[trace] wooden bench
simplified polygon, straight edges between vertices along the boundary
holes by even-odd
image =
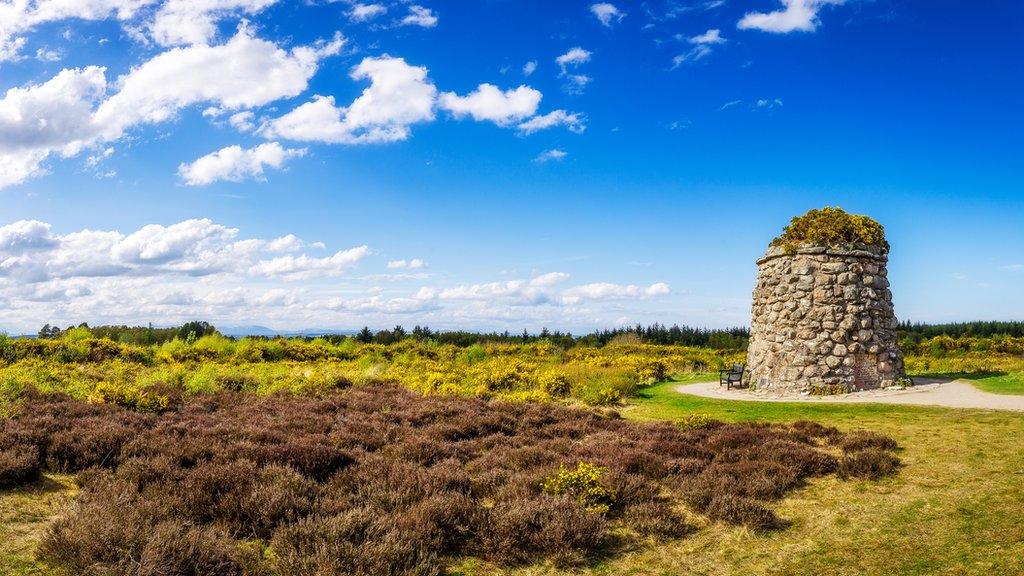
[[[743,383],[743,377],[745,370],[745,365],[741,364],[734,364],[732,368],[719,370],[720,386],[725,385],[729,390],[734,385],[738,388],[742,388],[746,386]]]

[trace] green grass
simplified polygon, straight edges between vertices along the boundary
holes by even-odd
[[[971,383],[976,387],[984,391],[997,394],[1020,395],[1024,395],[1024,372],[1012,372],[1010,373],[994,375],[977,378],[970,378]]]
[[[853,421],[864,422],[867,418],[919,412],[937,412],[936,408],[910,407],[887,404],[837,404],[733,401],[706,398],[678,393],[674,389],[680,384],[713,381],[718,375],[700,375],[689,375],[642,389],[625,412],[631,418],[653,420],[673,420],[691,412],[705,413],[717,419],[730,422],[752,420],[775,421],[790,421],[803,419],[826,420],[833,422]]]
[[[985,371],[981,372],[928,372],[911,375],[915,377],[957,379],[966,380],[979,389],[988,393],[1011,395],[1024,395],[1024,372],[1018,371]]]

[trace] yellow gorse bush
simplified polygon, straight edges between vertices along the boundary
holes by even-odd
[[[781,235],[772,241],[772,246],[783,246],[789,251],[803,244],[824,245],[836,245],[858,243],[881,247],[887,250],[889,246],[885,238],[884,228],[876,221],[867,216],[850,214],[838,207],[827,207],[820,209],[812,209],[802,216],[794,217]]]
[[[604,347],[580,345],[565,349],[545,341],[526,344],[488,343],[465,347],[410,339],[390,345],[360,343],[348,338],[336,344],[323,339],[229,339],[215,335],[188,341],[176,340],[153,346],[130,345],[77,334],[67,341],[0,338],[0,414],[29,387],[151,411],[166,409],[146,391],[168,387],[188,394],[231,389],[266,395],[275,392],[318,393],[344,387],[395,384],[426,395],[462,395],[509,401],[564,401],[600,405],[616,404],[635,394],[642,387],[679,374],[710,372],[745,360],[745,351],[642,343],[637,339],[622,338]],[[1024,372],[1024,338],[1007,336],[906,338],[902,342],[909,374],[963,374]]]
[[[595,405],[616,403],[635,393],[637,389],[679,373],[710,371],[742,360],[744,352],[702,348],[631,343],[602,347],[580,345],[566,350],[546,342],[524,344],[490,343],[463,348],[452,345],[408,340],[389,345],[356,343],[349,339],[335,345],[325,340],[273,339],[228,339],[214,334],[189,342],[177,340],[154,346],[127,345],[96,338],[67,342],[6,339],[0,349],[0,385],[8,381],[13,394],[29,385],[50,391],[63,391],[82,398],[90,396],[101,382],[136,391],[156,384],[175,386],[187,394],[225,390],[241,390],[263,394],[279,391],[320,391],[351,385],[398,384],[423,394],[452,394],[514,401],[572,399]],[[115,401],[109,390],[105,401]]]
[[[87,401],[93,403],[111,403],[134,411],[146,413],[161,413],[169,409],[170,405],[169,399],[165,396],[105,382],[100,382],[88,397]]]
[[[231,339],[215,335],[148,346],[117,343],[106,339],[86,337],[84,331],[69,340],[3,339],[0,343],[0,403],[18,397],[27,386],[144,410],[161,410],[159,403],[142,392],[156,385],[169,386],[190,394],[230,389],[263,394],[278,392],[319,392],[352,385],[396,384],[424,394],[448,394],[516,401],[573,400],[595,405],[616,403],[635,393],[639,387],[663,380],[675,373],[710,371],[742,360],[743,352],[681,346],[650,345],[629,341],[603,347],[580,345],[567,350],[545,341],[524,344],[487,343],[464,347],[409,339],[393,344],[360,344],[349,338],[336,344],[323,339]]]
[[[601,481],[607,469],[587,462],[579,462],[575,469],[567,468],[564,464],[560,466],[558,472],[542,481],[541,487],[544,492],[554,495],[564,495],[573,498],[590,511],[601,513],[607,513],[615,503],[616,499],[615,491],[603,485]]]

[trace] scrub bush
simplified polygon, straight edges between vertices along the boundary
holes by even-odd
[[[880,448],[870,447],[846,455],[838,462],[837,475],[843,479],[854,478],[876,480],[894,473],[898,470],[901,463],[898,457],[887,451]]]
[[[453,557],[474,556],[502,565],[545,560],[568,566],[608,552],[608,534],[678,538],[691,530],[682,505],[713,520],[763,529],[779,525],[769,505],[808,478],[835,470],[835,458],[819,448],[823,427],[723,423],[684,430],[671,423],[635,423],[584,409],[444,396],[420,396],[403,389],[378,384],[309,395],[224,392],[187,397],[176,410],[145,415],[111,403],[93,403],[27,391],[14,416],[0,421],[0,470],[7,485],[30,483],[39,469],[79,472],[80,494],[65,514],[51,525],[38,552],[43,559],[71,574],[137,575],[142,574],[360,574],[431,575],[443,573]],[[845,456],[839,466],[842,476],[876,477],[896,469],[885,466],[887,450],[871,446]],[[844,435],[828,432],[841,444]]]
[[[38,453],[38,449],[34,446],[28,445],[15,445],[8,447],[0,447],[0,488],[12,487],[32,482],[39,478],[42,466]]]
[[[555,495],[563,495],[571,497],[582,505],[588,510],[600,513],[607,513],[614,504],[616,499],[616,493],[603,485],[601,481],[606,469],[587,462],[580,462],[575,469],[567,468],[564,464],[560,466],[558,472],[544,480],[541,485],[543,491]]]
[[[876,221],[866,216],[849,214],[839,207],[827,207],[820,209],[812,209],[802,216],[794,217],[781,235],[772,241],[772,246],[783,246],[790,250],[802,244],[823,245],[835,245],[859,243],[881,247],[887,250],[889,246],[885,238],[884,228]]]

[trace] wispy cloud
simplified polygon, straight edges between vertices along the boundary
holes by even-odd
[[[703,59],[711,54],[713,50],[713,46],[726,43],[726,39],[722,37],[719,29],[709,29],[702,34],[689,37],[677,36],[677,39],[684,40],[693,47],[687,52],[677,55],[673,59],[673,69],[678,67],[686,63],[696,62]]]
[[[434,12],[430,9],[419,5],[413,5],[409,7],[409,13],[401,20],[401,24],[405,26],[417,26],[427,28],[435,27],[438,23],[438,18]]]
[[[568,153],[557,148],[544,151],[534,159],[535,162],[540,163],[545,163],[553,161],[560,161],[567,157]]]
[[[590,10],[597,18],[602,25],[610,28],[613,23],[619,23],[627,15],[622,12],[615,6],[609,3],[603,2],[590,5]]]
[[[570,72],[571,69],[575,69],[591,60],[592,54],[590,51],[577,46],[569,50],[555,59],[556,64],[560,67],[559,77],[564,78],[566,81],[562,88],[569,94],[578,94],[582,93],[584,89],[592,80],[588,75]]]
[[[782,99],[776,98],[770,99],[758,99],[755,104],[756,108],[761,109],[769,110],[777,108],[783,107],[784,103]]]

